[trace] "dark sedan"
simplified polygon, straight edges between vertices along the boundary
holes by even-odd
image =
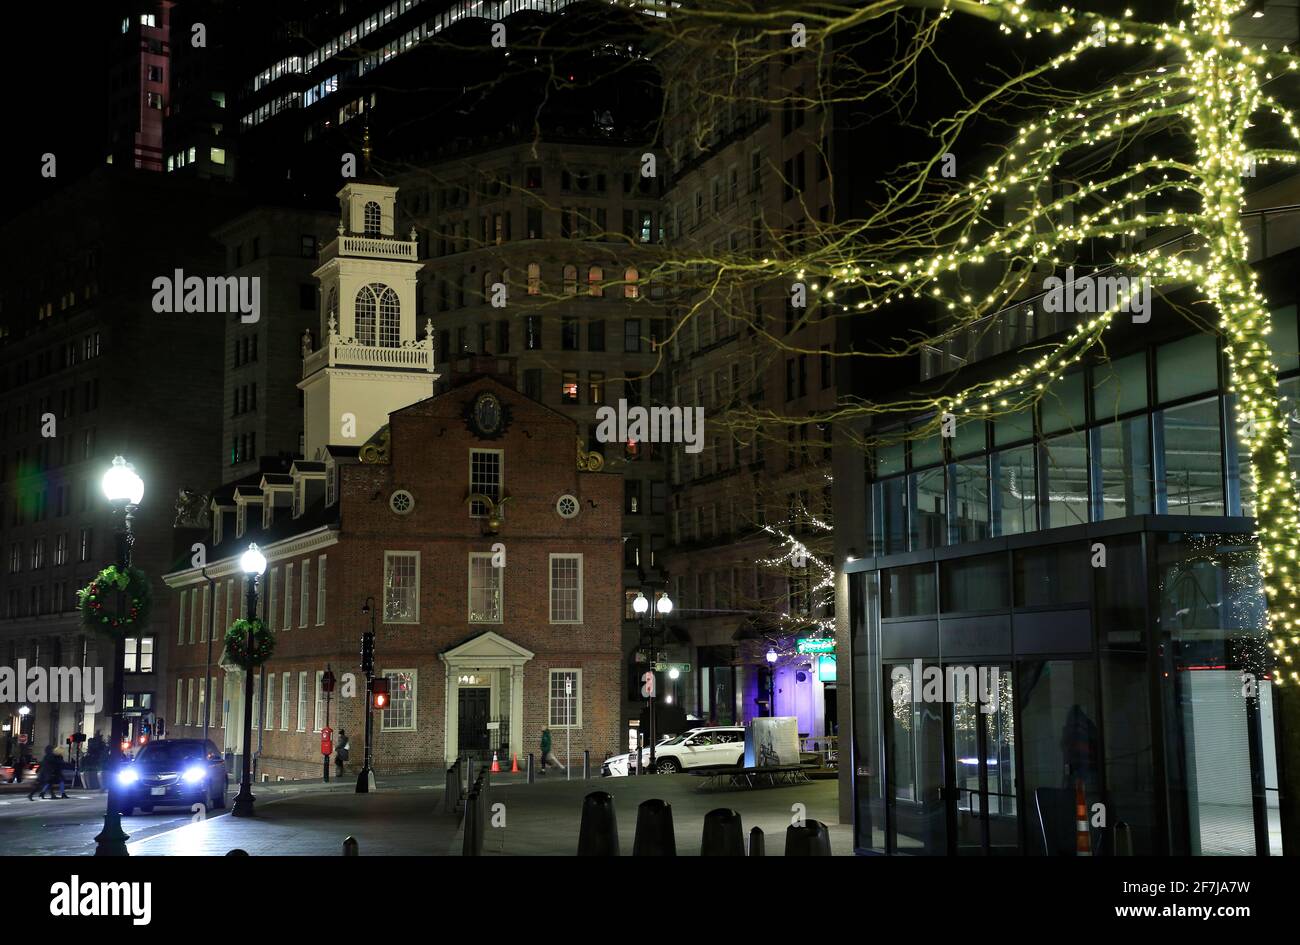
[[[116,792],[121,813],[129,816],[137,806],[145,813],[151,812],[155,806],[182,805],[188,807],[200,802],[209,810],[225,808],[228,779],[223,758],[213,742],[200,739],[169,739],[151,742],[142,748],[135,759],[120,770],[117,776]]]

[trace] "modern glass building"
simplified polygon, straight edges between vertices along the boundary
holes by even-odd
[[[1124,350],[1060,378],[1033,410],[958,425],[955,437],[905,438],[875,451],[866,469],[867,529],[846,564],[852,663],[855,843],[860,852],[927,855],[970,854],[1074,855],[1082,843],[1094,854],[1280,854],[1273,700],[1264,605],[1255,556],[1249,464],[1239,452],[1225,362],[1213,335],[1199,333]],[[1300,425],[1300,366],[1296,307],[1274,311],[1273,348],[1292,425]],[[1076,804],[1087,805],[1088,835],[1076,830]]]

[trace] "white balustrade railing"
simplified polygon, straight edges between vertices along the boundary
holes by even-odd
[[[307,377],[326,366],[362,366],[422,370],[433,373],[435,363],[434,350],[430,343],[401,347],[384,347],[335,341],[310,354],[303,362],[303,377]]]

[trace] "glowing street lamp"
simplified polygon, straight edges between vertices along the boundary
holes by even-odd
[[[240,789],[232,806],[231,815],[237,817],[254,817],[254,796],[251,790],[251,757],[253,681],[252,667],[247,665],[244,669],[245,679],[242,760]],[[253,638],[252,625],[257,613],[258,593],[258,583],[267,566],[267,560],[256,544],[252,543],[240,558],[240,567],[246,577],[247,595],[246,606],[249,625],[245,647],[245,652],[251,656],[253,652]]]

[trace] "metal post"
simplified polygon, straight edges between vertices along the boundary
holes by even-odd
[[[359,856],[359,845],[357,840],[352,836],[348,836],[343,843],[342,855],[347,856]]]
[[[583,776],[584,780],[589,780],[591,776],[590,751],[589,749],[585,749],[583,753]]]
[[[127,856],[126,841],[130,838],[122,830],[120,817],[119,792],[113,789],[117,786],[117,776],[123,763],[121,744],[122,711],[125,698],[124,690],[125,638],[115,634],[114,648],[113,697],[110,720],[111,739],[106,770],[108,785],[104,827],[96,839],[96,856]],[[134,539],[131,533],[131,521],[135,506],[124,502],[113,504],[118,527],[115,532],[118,567],[123,570],[129,569],[131,562],[131,549]],[[124,612],[123,593],[119,591],[119,612]]]
[[[211,672],[213,643],[215,630],[215,615],[217,607],[217,600],[216,581],[206,575],[206,565],[201,571],[202,576],[208,580],[211,598],[211,607],[209,613],[209,624],[207,638],[207,650],[205,666],[205,684],[203,730],[203,737],[205,744],[209,738],[211,699],[211,688],[212,676]]]
[[[529,752],[527,758],[527,783],[531,784],[535,782],[534,757],[533,753]]]
[[[373,759],[373,720],[372,716],[373,694],[373,666],[366,666],[365,670],[367,679],[366,690],[366,706],[364,740],[364,764],[357,781],[356,793],[369,793],[373,777],[372,763]],[[364,609],[368,608],[371,620],[371,638],[374,639],[376,619],[373,598],[368,598]]]
[[[244,713],[241,780],[240,789],[233,803],[231,814],[236,817],[247,817],[254,816],[254,796],[251,790],[251,737],[253,682],[253,672],[251,666],[244,668],[245,681],[244,694]],[[258,576],[250,573],[247,577],[247,593],[246,608],[250,624],[246,642],[246,653],[250,660],[253,650],[252,623],[257,617],[257,592]]]
[[[330,756],[326,754],[323,760],[323,779],[324,783],[328,783],[330,779]],[[326,728],[330,727],[329,723],[330,717],[331,692],[326,692]]]

